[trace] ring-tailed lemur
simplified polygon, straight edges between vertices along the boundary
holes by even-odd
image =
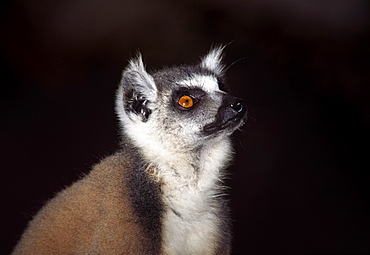
[[[229,254],[231,250],[230,242],[231,236],[230,223],[227,202],[223,195],[223,186],[224,168],[230,159],[231,151],[229,136],[245,122],[246,108],[244,101],[225,92],[224,67],[221,63],[222,48],[214,48],[196,65],[186,65],[164,69],[151,73],[146,71],[140,55],[131,61],[124,71],[117,93],[116,108],[122,131],[122,149],[114,155],[106,158],[96,165],[89,174],[60,193],[45,205],[30,223],[15,249],[13,254],[154,254]]]

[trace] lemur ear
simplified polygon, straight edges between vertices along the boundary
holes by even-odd
[[[145,69],[142,59],[141,55],[139,53],[136,58],[131,60],[128,65],[123,72],[121,81],[120,86],[117,97],[117,108],[122,102],[122,106],[126,112],[132,112],[140,116],[144,122],[148,120],[150,113],[151,115],[150,103],[155,101],[157,96],[157,88],[153,78]]]
[[[147,100],[154,101],[156,97],[157,92],[157,88],[152,76],[146,71],[142,59],[141,54],[138,54],[136,58],[131,60],[126,68],[123,72],[122,77],[122,83],[124,80],[129,81],[130,84],[126,84],[126,86],[131,87],[137,92],[143,95]]]
[[[213,72],[218,75],[222,75],[224,71],[224,65],[220,62],[222,62],[222,57],[223,49],[226,47],[222,46],[220,46],[211,49],[208,54],[201,59],[201,67],[209,70]]]

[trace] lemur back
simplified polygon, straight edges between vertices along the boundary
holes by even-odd
[[[121,128],[121,148],[117,153],[104,159],[98,164],[94,166],[89,174],[61,192],[44,206],[30,223],[12,254],[187,254],[231,254],[231,231],[229,211],[223,188],[224,170],[230,160],[232,152],[229,136],[244,123],[246,112],[244,101],[227,93],[224,80],[224,68],[221,62],[222,48],[214,48],[197,64],[167,68],[151,73],[146,71],[140,55],[131,61],[123,72],[116,99],[116,110]]]

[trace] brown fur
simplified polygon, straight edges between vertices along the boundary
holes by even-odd
[[[93,168],[90,174],[60,193],[43,208],[29,225],[13,253],[15,255],[20,254],[24,255],[31,254],[35,255],[50,254],[146,254],[145,246],[150,245],[150,240],[144,235],[142,226],[132,207],[127,186],[128,178],[127,170],[130,166],[125,163],[123,153],[118,153],[105,159]]]

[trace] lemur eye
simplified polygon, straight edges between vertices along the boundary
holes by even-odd
[[[181,96],[178,101],[178,104],[185,108],[189,108],[193,106],[194,103],[192,98],[190,96],[184,95],[185,96]]]

